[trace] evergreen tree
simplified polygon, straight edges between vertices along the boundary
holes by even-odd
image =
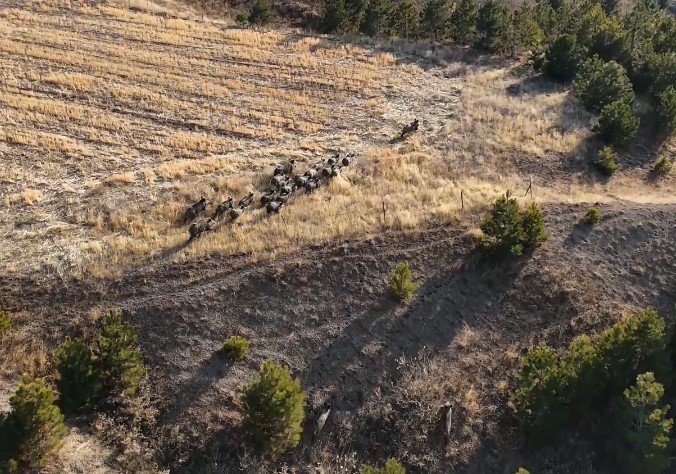
[[[620,456],[628,465],[630,472],[655,473],[665,472],[669,465],[670,457],[670,434],[673,427],[673,419],[666,417],[669,410],[669,405],[660,406],[660,401],[664,394],[664,388],[655,378],[651,371],[637,376],[635,384],[624,391],[625,402],[624,411],[619,419],[623,422],[621,427],[625,444],[620,450]]]
[[[613,151],[611,147],[606,146],[600,149],[595,160],[594,161],[594,165],[599,171],[607,176],[611,176],[619,169],[619,165],[617,163],[617,154]]]
[[[510,16],[508,8],[496,0],[488,0],[478,9],[477,26],[477,45],[481,48],[494,52],[501,52],[506,50],[509,42],[510,24]]]
[[[97,375],[104,393],[108,395],[124,395],[129,396],[134,394],[140,381],[144,374],[144,367],[141,355],[136,346],[136,329],[133,325],[123,322],[119,312],[111,311],[104,318],[97,337],[94,343],[93,353],[97,370]]]
[[[257,0],[252,9],[249,15],[248,19],[250,24],[266,25],[273,21],[275,16],[274,11],[271,4],[269,0]]]
[[[574,376],[566,365],[553,350],[545,346],[530,347],[527,354],[521,358],[516,374],[516,387],[511,395],[510,402],[516,417],[519,421],[525,433],[531,437],[543,441],[554,436],[560,432],[561,425],[568,421],[568,407],[571,397],[571,382]]]
[[[668,135],[672,135],[676,133],[676,88],[670,84],[658,97],[658,102],[656,111],[657,123],[659,129]]]
[[[322,28],[325,33],[338,32],[345,32],[351,30],[351,24],[347,7],[345,0],[327,0],[324,6],[322,21]]]
[[[55,397],[53,391],[42,381],[25,375],[19,387],[10,399],[11,412],[0,421],[0,469],[4,466],[12,466],[21,472],[27,472],[43,466],[47,457],[58,451],[62,444],[62,439],[67,432],[63,416],[59,409],[54,403]]]
[[[523,248],[523,243],[524,236],[518,204],[515,198],[511,198],[508,193],[496,200],[488,214],[484,218],[480,226],[484,236],[481,244],[486,248],[500,255],[512,255],[516,256],[521,255]]]
[[[425,6],[423,10],[421,22],[421,30],[423,34],[436,40],[447,38],[448,28],[450,20],[450,5],[449,0],[430,0]]]
[[[524,5],[512,15],[512,26],[510,30],[509,47],[511,54],[515,55],[517,51],[538,48],[544,39],[544,32],[538,23],[533,8]]]
[[[418,37],[419,29],[419,15],[413,3],[409,0],[402,0],[393,10],[390,16],[389,27],[390,34],[397,37],[410,39]]]
[[[547,240],[548,236],[545,230],[544,221],[544,217],[537,204],[531,203],[521,214],[521,220],[524,238],[523,239],[524,246],[532,249],[540,246]]]
[[[569,368],[572,379],[571,384],[571,405],[580,420],[585,420],[593,419],[604,406],[602,398],[606,379],[604,375],[605,370],[595,345],[589,336],[583,335],[574,338],[564,359],[564,365]]]
[[[621,101],[617,101],[602,107],[596,128],[602,140],[608,143],[619,147],[624,145],[635,138],[639,125],[639,118],[634,115],[629,104]]]
[[[634,101],[634,94],[631,83],[623,67],[614,61],[606,62],[597,57],[587,59],[582,66],[573,84],[573,88],[585,109],[592,112],[598,112],[606,105],[618,101],[630,104]]]
[[[597,337],[595,345],[602,364],[605,368],[607,393],[605,400],[608,400],[630,384],[637,374],[649,370],[655,372],[664,379],[668,379],[670,373],[666,348],[665,323],[653,308],[647,308],[623,322],[618,323],[603,332]]]
[[[619,61],[625,53],[628,46],[628,33],[625,29],[623,24],[617,16],[604,16],[597,23],[593,25],[589,36],[588,51],[589,56],[596,55],[606,61],[615,60]]]
[[[467,44],[474,41],[476,33],[476,25],[478,13],[478,8],[474,0],[459,0],[454,10],[451,15],[450,21],[451,25],[451,36],[457,41],[462,44]]]
[[[558,38],[550,45],[545,54],[544,73],[552,78],[564,81],[569,80],[575,77],[583,57],[582,49],[577,45],[576,38],[570,35],[565,35]]]
[[[412,276],[408,264],[404,262],[399,262],[391,272],[389,284],[392,295],[400,302],[409,299],[415,289],[415,285],[412,282]]]
[[[96,370],[90,349],[81,339],[75,339],[67,338],[57,349],[55,353],[55,365],[59,375],[56,385],[60,395],[59,404],[65,413],[72,413],[88,405],[99,391],[99,384]]]
[[[256,446],[273,454],[283,453],[298,444],[302,430],[302,423],[304,416],[304,405],[306,394],[300,390],[300,381],[291,377],[288,367],[281,366],[268,359],[262,362],[259,372],[249,381],[243,392],[244,414],[244,427],[250,434]]]
[[[369,0],[362,22],[360,26],[360,31],[365,34],[372,37],[386,34],[389,23],[389,17],[392,8],[391,5],[390,0]]]

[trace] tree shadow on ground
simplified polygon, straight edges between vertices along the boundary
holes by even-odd
[[[196,369],[191,372],[190,376],[176,385],[175,393],[179,396],[173,399],[170,410],[166,411],[165,423],[170,423],[180,419],[184,412],[198,399],[205,393],[220,379],[227,375],[232,365],[221,349],[211,352],[211,355],[202,361]]]
[[[462,323],[470,323],[483,316],[511,285],[522,267],[524,260],[496,264],[473,253],[452,271],[427,281],[417,291],[412,301],[406,306],[397,305],[387,293],[379,294],[382,303],[351,322],[342,332],[342,336],[328,344],[314,359],[301,377],[306,387],[332,387],[335,391],[336,408],[348,410],[358,409],[373,391],[382,389],[397,381],[400,376],[398,365],[402,357],[414,358],[424,347],[434,353],[447,346]]]
[[[593,232],[594,226],[586,221],[582,221],[575,224],[569,234],[566,238],[564,242],[564,247],[569,249],[583,244],[587,242],[588,236]]]
[[[534,74],[527,71],[520,72],[524,75],[506,88],[507,94],[511,96],[531,96],[564,92],[570,88],[570,83],[556,82],[541,74]]]

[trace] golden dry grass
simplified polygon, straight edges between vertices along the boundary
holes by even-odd
[[[0,210],[0,222],[7,244],[0,247],[0,261],[6,271],[55,271],[60,274],[89,272],[98,276],[120,271],[155,254],[180,259],[211,252],[248,252],[255,258],[275,255],[303,245],[393,229],[411,230],[426,222],[461,218],[459,194],[463,189],[466,208],[481,207],[507,189],[526,189],[529,174],[535,174],[535,199],[544,202],[600,201],[621,198],[644,202],[673,201],[674,180],[648,186],[630,172],[619,174],[610,184],[588,183],[574,177],[562,180],[548,173],[568,157],[581,160],[589,133],[587,117],[562,89],[540,81],[524,85],[525,94],[509,94],[506,89],[520,78],[513,68],[501,64],[477,66],[454,60],[438,73],[425,71],[410,59],[407,48],[420,49],[423,45],[390,45],[395,53],[321,36],[311,36],[290,30],[250,31],[185,11],[178,14],[166,3],[111,0],[94,4],[72,0],[46,2],[24,0],[0,11],[0,63],[3,79],[0,88],[0,150],[4,167],[0,171],[5,209]],[[180,249],[187,232],[176,220],[189,203],[203,195],[213,203],[265,187],[262,178],[278,160],[295,157],[301,169],[336,149],[357,151],[358,161],[337,180],[313,195],[294,198],[281,214],[268,218],[262,209],[249,212],[233,225],[223,225],[188,248]],[[422,120],[424,132],[401,143],[389,143],[400,127],[417,115]],[[665,151],[673,154],[673,144],[666,144]],[[17,220],[31,225],[14,226]]]

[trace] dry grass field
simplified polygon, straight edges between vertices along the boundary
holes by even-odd
[[[103,312],[116,306],[137,325],[149,380],[133,423],[99,414],[71,431],[54,472],[274,472],[268,463],[242,450],[238,390],[265,356],[288,364],[309,393],[307,431],[325,401],[335,408],[323,439],[313,445],[307,440],[284,460],[290,472],[348,472],[352,462],[398,456],[415,472],[501,472],[525,459],[548,466],[541,453],[518,453],[507,410],[508,375],[522,349],[541,340],[559,347],[581,330],[591,331],[650,303],[665,312],[676,298],[676,177],[651,179],[650,166],[658,155],[676,156],[675,140],[651,146],[642,130],[637,144],[619,154],[620,171],[606,180],[589,165],[598,146],[590,129],[590,119],[566,89],[528,71],[522,62],[480,55],[465,49],[432,50],[428,44],[323,36],[292,29],[244,30],[221,18],[210,18],[174,0],[0,0],[0,302],[12,312],[15,326],[0,342],[0,412],[23,371],[52,377],[51,350],[67,334],[87,332]],[[264,191],[275,164],[293,157],[300,171],[337,152],[355,154],[354,163],[313,194],[296,193],[279,214],[269,215],[256,203],[239,220],[220,222],[214,231],[187,245],[187,227],[178,221],[187,207],[204,195],[209,213],[222,201]],[[540,250],[512,265],[482,261],[473,251],[479,218],[490,203],[505,191],[542,204],[551,238]],[[389,298],[385,281],[393,264],[409,260],[418,289],[410,303],[398,306]],[[230,334],[243,334],[253,343],[250,358],[233,367],[216,352]],[[458,414],[451,437],[445,441],[438,425],[439,411],[450,400]],[[604,220],[592,230],[578,223],[588,206],[597,202]],[[418,117],[421,131],[397,140],[402,126]],[[584,452],[566,472],[586,471]]]
[[[1,193],[0,228],[5,243],[0,250],[0,262],[6,272],[101,276],[123,273],[132,263],[145,262],[151,256],[176,259],[212,252],[251,254],[253,259],[340,237],[378,232],[383,225],[397,229],[413,228],[425,222],[458,218],[460,189],[464,190],[467,207],[480,206],[508,188],[524,188],[530,176],[534,176],[537,200],[591,201],[621,199],[652,202],[673,200],[674,180],[656,184],[644,183],[648,159],[637,167],[635,162],[609,184],[595,183],[588,168],[588,119],[563,89],[535,78],[525,81],[514,66],[491,59],[467,61],[463,52],[421,54],[425,45],[355,45],[328,37],[311,36],[290,30],[260,31],[236,29],[229,24],[150,2],[106,1],[21,2],[2,0],[0,15],[0,115]],[[181,246],[188,234],[176,221],[186,206],[204,194],[212,203],[263,189],[272,166],[281,159],[296,158],[300,168],[336,151],[358,153],[357,163],[329,188],[309,197],[299,197],[278,216],[266,219],[262,210],[248,213],[235,225],[226,225],[189,248]],[[422,119],[422,133],[406,142],[391,144],[401,126],[415,117]],[[383,223],[381,212],[383,200],[389,210]],[[435,59],[446,67],[431,67]]]

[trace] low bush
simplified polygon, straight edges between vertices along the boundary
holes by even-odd
[[[400,462],[390,457],[382,467],[375,467],[369,464],[365,465],[361,468],[361,474],[406,474],[406,470]]]
[[[393,269],[390,276],[389,285],[392,295],[400,302],[408,300],[414,291],[415,290],[415,286],[412,281],[412,275],[409,267],[406,262],[399,262]]]
[[[639,118],[634,115],[629,104],[621,101],[617,101],[602,107],[599,117],[596,130],[603,141],[618,147],[623,146],[635,138],[639,127]]]
[[[617,155],[611,148],[606,146],[601,149],[598,153],[596,158],[594,162],[594,166],[602,173],[608,176],[612,176],[618,169],[619,171],[619,166],[616,161]]]
[[[72,413],[88,406],[93,400],[99,390],[99,383],[96,368],[90,349],[82,339],[74,339],[68,338],[55,350],[55,366],[59,375],[56,381],[56,386],[59,392],[59,405],[65,413]]]
[[[8,415],[0,418],[0,471],[32,472],[43,466],[47,458],[57,452],[61,448],[63,438],[67,432],[62,413],[54,403],[55,395],[51,388],[42,381],[28,376],[24,376],[20,385],[10,399],[10,406],[11,410]]]
[[[248,340],[240,336],[231,336],[226,339],[223,345],[223,351],[227,358],[232,361],[241,360],[248,354],[249,350],[249,344]]]
[[[595,207],[589,207],[586,212],[584,220],[588,223],[592,225],[594,225],[600,222],[601,218],[601,212]]]
[[[298,378],[292,378],[288,367],[282,366],[268,359],[261,363],[260,369],[246,385],[243,392],[244,420],[244,428],[250,435],[256,447],[273,454],[280,454],[296,446],[300,440],[304,415],[304,405],[306,396],[300,387],[300,382]]]
[[[652,170],[656,175],[661,176],[667,176],[671,171],[673,166],[671,161],[665,156],[662,156],[654,162],[652,166]]]

